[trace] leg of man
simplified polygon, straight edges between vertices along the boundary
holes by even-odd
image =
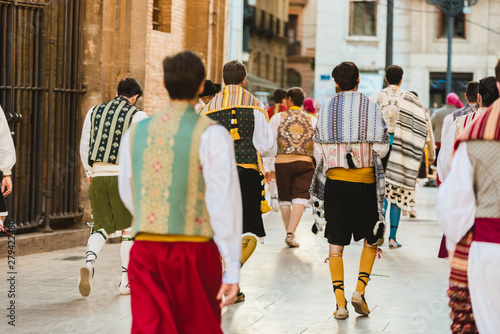
[[[284,224],[286,230],[288,231],[288,226],[290,221],[291,213],[291,203],[289,202],[282,202],[285,204],[281,204],[280,202],[280,208],[282,220]]]
[[[344,246],[335,245],[329,244],[329,266],[332,282],[334,293],[336,300],[337,308],[334,314],[335,318],[340,319],[344,319],[348,317],[349,313],[346,307],[347,302],[345,297],[344,286],[344,276],[343,257],[343,252]]]
[[[121,248],[120,252],[122,261],[122,276],[120,284],[120,294],[125,295],[130,295],[130,290],[128,276],[129,255],[133,242],[131,238],[131,227],[122,231],[122,237]]]
[[[122,240],[120,253],[122,261],[122,274],[121,281],[119,285],[119,292],[123,295],[128,295],[130,292],[127,270],[129,261],[129,255],[133,242],[130,237],[131,233],[132,216],[119,197],[118,184],[118,176],[108,178],[108,191],[110,195],[110,200],[113,214],[112,227],[115,231],[122,230]]]
[[[287,243],[289,247],[299,247],[300,245],[295,239],[295,231],[301,218],[304,211],[304,204],[294,203],[292,208],[288,226],[287,227],[287,234],[286,243]]]
[[[400,220],[401,216],[401,208],[394,203],[390,203],[390,226],[389,247],[392,248],[396,248],[401,247],[401,244],[397,243],[396,239],[396,235]]]
[[[378,246],[368,244],[367,240],[365,238],[364,242],[364,246],[361,254],[357,286],[352,298],[352,303],[357,313],[365,315],[369,315],[370,311],[366,303],[364,296],[365,292],[365,288],[368,283],[376,256]]]

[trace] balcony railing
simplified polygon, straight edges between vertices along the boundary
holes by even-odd
[[[296,41],[290,42],[289,40],[287,47],[287,56],[301,55],[301,43],[300,41]]]

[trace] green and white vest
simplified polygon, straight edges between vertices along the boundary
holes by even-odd
[[[199,158],[199,147],[201,134],[214,122],[208,118],[197,114],[192,106],[185,103],[172,103],[164,110],[145,120],[131,126],[130,133],[130,142],[132,166],[132,184],[135,213],[132,235],[135,236],[139,233],[166,235],[198,236],[212,238],[213,234],[205,202],[205,185]]]
[[[91,167],[94,162],[100,162],[112,164],[118,164],[119,151],[122,135],[126,132],[130,125],[133,117],[138,110],[125,98],[120,96],[109,102],[96,106],[92,112],[91,119],[91,129],[89,151],[88,162]]]

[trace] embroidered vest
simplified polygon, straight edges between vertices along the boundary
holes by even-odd
[[[132,235],[134,236],[141,232],[162,235],[174,235],[197,236],[212,238],[213,234],[205,202],[205,185],[199,158],[199,147],[201,135],[213,121],[196,113],[193,107],[184,103],[171,103],[165,110],[143,121],[131,126],[130,135],[130,141],[132,164],[132,184],[135,213]]]
[[[496,141],[467,141],[467,147],[470,160],[474,169],[474,189],[476,193],[476,218],[500,218],[500,194],[498,190],[500,187],[500,156],[493,153],[500,152],[500,142]]]
[[[280,124],[278,130],[278,136],[277,140],[278,148],[277,154],[293,154],[310,156],[314,156],[314,146],[313,137],[314,133],[311,124],[311,116],[297,109],[292,109],[292,110],[281,112]]]
[[[234,141],[236,161],[237,164],[258,164],[257,152],[253,144],[254,123],[255,125],[253,108],[230,108],[210,113],[207,116],[213,119],[230,131],[237,126],[238,132],[240,139]]]
[[[123,97],[117,97],[112,101],[96,106],[93,111],[91,117],[91,130],[89,152],[88,160],[90,167],[95,162],[102,162],[112,164],[118,164],[119,151],[122,135],[126,132],[130,125],[133,117],[138,110]]]

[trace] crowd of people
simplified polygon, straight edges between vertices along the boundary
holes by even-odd
[[[240,271],[266,235],[262,214],[272,210],[280,211],[285,229],[284,242],[288,248],[301,247],[294,233],[307,207],[311,206],[316,221],[312,232],[323,230],[329,245],[327,258],[336,304],[333,314],[336,319],[345,319],[350,315],[345,294],[343,250],[353,241],[363,241],[357,281],[350,302],[355,312],[364,316],[371,314],[365,293],[373,266],[388,231],[389,249],[402,247],[396,237],[402,213],[416,217],[414,206],[420,180],[427,178],[430,164],[437,160],[438,194],[436,208],[444,233],[441,256],[449,256],[451,265],[449,291],[453,333],[494,333],[499,327],[500,297],[495,282],[500,273],[500,191],[500,153],[500,61],[496,67],[496,75],[467,84],[464,107],[455,93],[448,94],[445,106],[429,114],[416,93],[402,90],[403,68],[392,64],[385,71],[386,88],[369,97],[359,92],[359,68],[352,62],[341,62],[332,71],[337,93],[316,110],[313,99],[306,98],[303,88],[277,89],[274,94],[274,105],[268,108],[245,88],[247,75],[246,67],[239,61],[230,61],[223,66],[223,86],[204,79],[206,74],[202,59],[189,50],[165,58],[163,84],[171,99],[164,109],[150,117],[134,106],[143,93],[138,81],[130,77],[119,81],[115,99],[90,108],[85,118],[80,145],[81,160],[88,177],[93,229],[87,243],[85,264],[81,267],[78,286],[80,295],[90,296],[98,255],[111,234],[121,230],[122,274],[118,293],[131,296],[132,333],[221,333],[221,308],[246,299],[239,286]],[[15,151],[4,115],[0,108],[0,165],[3,195],[0,199],[0,223],[8,209],[2,199],[12,191],[11,170],[15,162]],[[270,191],[271,207],[266,199],[266,191]]]
[[[437,209],[445,232],[443,242],[452,260],[449,291],[453,332],[492,332],[497,325],[492,315],[499,310],[494,293],[492,264],[499,261],[494,255],[498,243],[500,208],[496,186],[499,176],[496,167],[499,135],[496,78],[489,77],[468,84],[465,96],[467,104],[464,108],[455,92],[447,96],[446,105],[430,114],[415,93],[402,90],[404,69],[394,64],[385,70],[387,87],[369,97],[359,92],[359,70],[353,62],[342,62],[332,70],[337,93],[320,106],[318,113],[311,98],[306,98],[303,88],[277,89],[274,94],[274,105],[268,108],[246,89],[246,68],[240,61],[231,61],[223,66],[223,86],[205,79],[205,67],[197,54],[187,51],[163,59],[164,83],[171,102],[160,112],[148,117],[133,106],[143,93],[139,84],[133,77],[119,82],[116,99],[91,108],[86,118],[81,143],[82,162],[89,177],[93,230],[88,242],[85,265],[80,270],[79,292],[86,297],[91,291],[95,261],[109,234],[123,229],[121,294],[131,294],[133,333],[168,332],[221,332],[221,307],[246,300],[239,286],[240,271],[266,235],[262,214],[271,210],[280,211],[285,229],[285,244],[291,248],[300,246],[295,233],[306,207],[311,206],[316,221],[312,232],[323,230],[329,245],[328,261],[336,305],[333,317],[344,320],[349,314],[344,288],[343,249],[352,241],[363,241],[357,284],[350,301],[355,312],[365,316],[371,314],[365,292],[375,260],[384,241],[387,225],[389,249],[402,247],[396,238],[402,213],[416,218],[415,202],[420,180],[426,180],[430,165],[437,160],[439,192]],[[266,200],[266,191],[270,191],[271,207]],[[487,266],[492,275],[484,275]],[[196,298],[200,303],[187,303]]]

